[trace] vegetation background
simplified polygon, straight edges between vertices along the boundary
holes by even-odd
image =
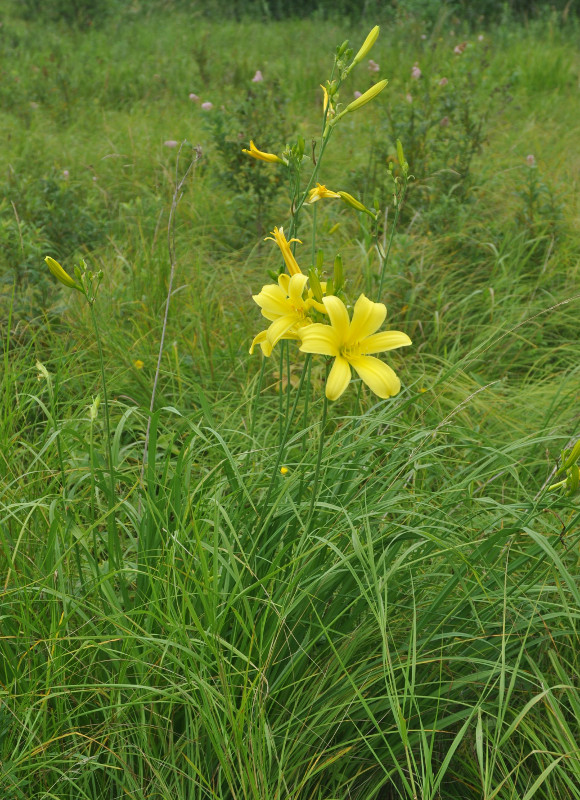
[[[146,800],[472,798],[515,800],[580,798],[579,547],[577,498],[546,492],[561,450],[579,437],[579,179],[580,28],[573,3],[293,2],[251,2],[25,0],[3,8],[0,31],[0,335],[0,796],[8,800]],[[247,352],[260,320],[252,298],[279,262],[264,234],[290,217],[279,168],[240,157],[251,137],[261,149],[278,152],[299,133],[308,142],[320,132],[321,84],[331,71],[334,48],[347,37],[356,48],[376,22],[382,33],[371,55],[390,84],[377,101],[339,126],[321,179],[385,210],[392,201],[388,172],[400,136],[415,177],[396,234],[385,290],[389,324],[410,334],[415,345],[389,358],[404,383],[400,396],[383,402],[354,386],[330,409],[318,485],[315,481],[325,365],[314,361],[309,402],[302,398],[284,455],[285,476],[276,469],[279,438],[300,368],[271,359]],[[353,287],[376,297],[378,260],[367,218],[331,201],[318,203],[318,242],[329,265],[340,250]],[[194,144],[203,149],[176,213],[177,276],[144,476],[143,449],[169,275],[167,224],[176,179],[185,169]],[[49,253],[71,271],[81,257],[105,275],[95,310],[102,333],[112,435],[107,441],[99,353],[86,304],[51,278],[42,259]],[[343,93],[366,90],[375,78],[362,64]],[[299,234],[307,243],[312,216]]]

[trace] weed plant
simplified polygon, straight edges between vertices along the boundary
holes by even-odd
[[[31,198],[67,169],[65,213],[55,208],[53,233],[21,240],[48,247],[83,291],[54,283],[39,314],[27,297],[27,284],[7,277],[2,288],[0,404],[0,796],[9,800],[71,800],[231,798],[567,800],[580,797],[578,511],[573,454],[578,435],[579,368],[578,321],[579,237],[575,213],[579,122],[574,102],[579,65],[572,24],[486,31],[489,81],[499,85],[512,74],[512,103],[489,115],[483,153],[472,158],[470,189],[438,228],[418,212],[400,216],[384,271],[396,209],[364,198],[371,215],[331,196],[301,206],[295,235],[289,226],[305,191],[321,151],[323,95],[319,86],[345,33],[333,24],[290,22],[284,26],[188,24],[179,14],[162,22],[136,16],[130,25],[63,34],[58,27],[5,19],[2,73],[3,173],[12,165]],[[342,255],[345,300],[362,294],[388,305],[389,325],[408,334],[414,345],[388,354],[402,391],[384,400],[356,381],[335,402],[325,402],[325,357],[298,355],[298,343],[278,341],[270,358],[247,354],[260,317],[250,294],[277,278],[282,260],[274,242],[235,245],[238,221],[231,188],[214,180],[201,109],[188,94],[228,107],[223,75],[247,82],[257,69],[279,81],[302,179],[290,187],[294,202],[265,205],[264,230],[283,224],[303,271],[335,282],[335,254]],[[337,123],[315,182],[358,197],[353,177],[366,161],[383,102],[393,102],[389,85],[374,101]],[[405,76],[424,55],[417,21],[382,33],[371,54],[385,76]],[[188,138],[209,154],[178,191],[190,149],[163,145]],[[289,161],[292,153],[253,132],[255,144]],[[441,36],[450,53],[464,37],[442,22]],[[260,35],[260,64],[239,42]],[[349,74],[340,89],[344,109],[357,87]],[[191,50],[206,43],[206,81]],[[285,165],[246,161],[259,169],[285,171]],[[42,203],[25,221],[35,227],[41,211],[52,225]],[[395,178],[404,162],[391,140]],[[2,255],[1,274],[14,276],[14,263]],[[162,331],[159,381],[149,414]],[[67,218],[79,220],[79,239],[68,233]],[[306,58],[297,58],[287,41],[300,41]],[[348,33],[358,46],[367,31]],[[86,236],[94,219],[101,235]],[[10,183],[7,209],[18,195]],[[82,256],[88,269],[72,270]]]

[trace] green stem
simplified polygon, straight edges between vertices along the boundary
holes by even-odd
[[[325,392],[323,404],[320,435],[315,472],[314,481],[312,489],[312,495],[306,525],[306,532],[309,532],[314,510],[318,487],[323,449],[324,445],[326,424],[327,419],[328,399]]]
[[[397,204],[395,212],[395,218],[392,226],[387,249],[384,258],[382,260],[379,284],[378,293],[378,301],[380,302],[386,268],[389,258],[394,236],[396,229],[401,207],[403,203],[407,187],[407,182],[405,181],[401,195],[397,200]],[[377,229],[377,243],[378,241],[378,227]]]
[[[273,486],[276,479],[281,462],[288,434],[295,415],[299,399],[307,372],[309,375],[309,370],[311,359],[311,354],[307,354],[302,371],[299,384],[297,388],[295,397],[290,414],[287,417],[286,425],[283,432],[280,442],[276,461],[271,480],[268,489],[262,512],[260,516],[261,520],[265,516],[270,498]]]
[[[89,306],[98,349],[103,397],[105,424],[107,464],[110,484],[108,502],[109,513],[107,517],[109,558],[113,561],[114,568],[120,571],[122,564],[122,556],[115,514],[115,479],[112,452],[108,396],[104,365],[104,358],[100,333],[94,309],[94,301],[87,298]],[[124,602],[128,605],[128,596],[124,580],[120,574],[119,579]]]

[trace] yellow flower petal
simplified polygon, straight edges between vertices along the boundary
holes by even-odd
[[[333,327],[319,323],[314,323],[300,329],[299,334],[302,343],[300,349],[302,352],[313,353],[330,356],[338,356],[340,349],[340,342],[336,331]]]
[[[260,344],[263,353],[266,357],[270,356],[272,351],[272,347],[267,339],[267,331],[261,331],[253,340],[249,351],[250,355],[252,355],[257,344]]]
[[[267,331],[267,337],[268,341],[273,348],[281,338],[283,338],[291,329],[295,327],[300,320],[299,316],[296,314],[288,314],[273,321]]]
[[[335,330],[341,342],[346,342],[348,337],[349,329],[349,318],[347,310],[342,300],[335,296],[328,296],[323,298],[323,302],[329,316],[331,324]]]
[[[287,296],[281,287],[273,284],[263,286],[261,292],[257,295],[253,295],[253,300],[261,307],[263,311],[278,316],[288,313],[287,300]]]
[[[330,190],[324,185],[317,183],[317,186],[309,191],[308,197],[306,201],[307,204],[311,204],[317,201],[322,198],[341,198],[341,194],[334,192]]]
[[[259,150],[255,145],[253,141],[250,141],[250,149],[242,149],[242,151],[250,156],[259,160],[263,160],[267,162],[274,163],[286,163],[283,159],[278,156],[274,154],[264,152]]]
[[[300,303],[308,278],[305,274],[300,273],[292,276],[289,281],[288,288],[288,295],[290,302],[296,304]]]
[[[371,390],[381,398],[385,399],[397,394],[400,390],[400,381],[396,374],[388,365],[376,358],[371,356],[361,356],[349,359],[350,363],[363,381]]]
[[[349,363],[346,359],[341,356],[337,356],[334,361],[332,368],[328,376],[326,387],[326,395],[329,400],[333,401],[339,398],[346,389],[351,379],[351,371]]]
[[[349,331],[349,340],[351,343],[358,342],[377,331],[384,322],[386,315],[386,306],[381,303],[376,303],[370,300],[362,293],[355,304]]]
[[[399,331],[385,331],[367,337],[360,345],[360,349],[361,355],[368,355],[398,348],[404,346],[412,345],[411,339],[404,333]]]

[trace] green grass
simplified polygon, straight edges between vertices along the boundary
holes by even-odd
[[[288,128],[310,138],[319,134],[320,83],[330,70],[333,48],[347,36],[358,45],[368,28],[346,32],[338,23],[212,24],[178,15],[161,19],[133,14],[84,33],[7,18],[2,29],[2,175],[0,291],[2,353],[0,405],[0,795],[7,800],[227,800],[541,799],[580,798],[579,594],[578,500],[544,492],[562,447],[578,437],[580,346],[578,341],[580,237],[577,220],[578,141],[576,22],[490,29],[482,42],[448,18],[423,41],[420,21],[385,24],[373,54],[390,83],[383,98],[337,128],[321,178],[329,187],[359,193],[372,139],[390,137],[385,107],[402,120],[406,91],[420,92],[407,76],[417,60],[425,76],[462,76],[454,44],[468,38],[474,108],[489,107],[485,144],[470,166],[470,179],[450,190],[436,176],[419,174],[402,217],[383,291],[391,326],[409,333],[414,346],[388,355],[404,386],[398,397],[383,402],[355,384],[330,409],[320,450],[324,363],[318,356],[297,398],[303,356],[284,363],[246,352],[261,322],[252,297],[279,265],[275,251],[242,216],[249,203],[221,181],[215,146],[189,91],[225,107],[247,90],[256,68],[280,84]],[[318,204],[318,240],[328,264],[340,250],[353,291],[377,292],[379,263],[366,221],[332,202]],[[166,234],[177,155],[162,142],[183,137],[204,150],[177,210],[177,274],[143,481],[140,468],[170,268]],[[111,412],[111,488],[102,402],[94,420],[89,407],[102,389],[97,344],[85,302],[50,279],[42,258],[49,252],[70,269],[80,256],[105,273],[97,304]],[[259,222],[265,231],[289,221],[288,200],[279,191]],[[304,210],[297,258],[307,266],[312,214]],[[296,396],[296,409],[279,469],[279,439]],[[277,151],[284,145],[247,132],[261,148]],[[364,66],[345,92],[368,88]],[[280,377],[290,369],[291,394],[279,393]],[[530,152],[537,158],[533,173],[524,161]]]

